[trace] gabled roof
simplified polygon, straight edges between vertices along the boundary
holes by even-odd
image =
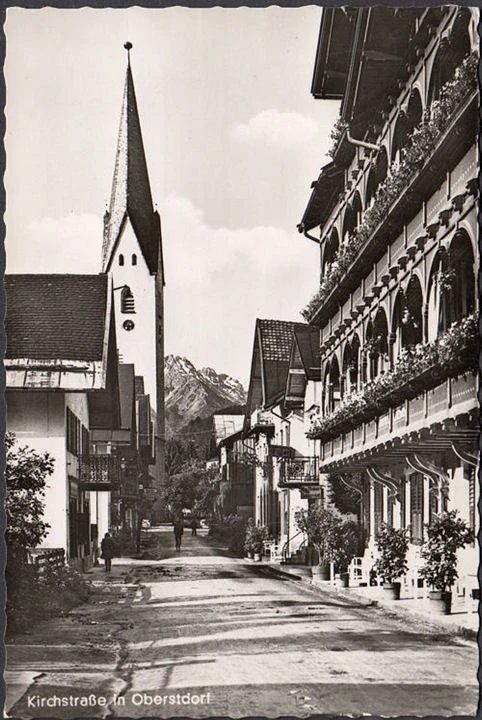
[[[286,386],[285,403],[288,408],[303,407],[304,402],[306,385],[308,380],[319,381],[321,376],[320,337],[318,328],[309,326],[295,329],[292,342],[289,367]]]
[[[103,267],[104,272],[109,270],[113,254],[128,218],[132,225],[147,265],[152,274],[158,271],[161,249],[161,239],[160,218],[153,206],[146,160],[134,86],[130,63],[127,68],[118,138],[111,196],[109,209],[104,218]]]
[[[270,407],[283,398],[285,392],[293,335],[295,329],[306,327],[306,324],[287,321],[256,319],[250,379],[247,404],[247,418],[256,407]]]
[[[63,359],[83,361],[99,361],[103,358],[106,317],[108,302],[108,277],[104,275],[85,275],[24,274],[5,276],[5,285],[7,306],[6,323],[7,344],[6,359],[18,358],[45,360]]]
[[[4,364],[7,372],[7,387],[71,390],[98,390],[118,388],[117,364],[115,354],[115,326],[113,317],[111,280],[105,275],[68,275],[42,274],[38,275],[5,275],[5,284],[7,312],[5,322],[7,345]]]

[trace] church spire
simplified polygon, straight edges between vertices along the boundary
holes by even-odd
[[[127,218],[129,218],[150,271],[155,274],[158,270],[160,247],[160,223],[158,214],[153,207],[150,185],[130,61],[131,42],[124,44],[128,54],[127,66],[116,154],[112,189],[109,208],[104,217],[104,233],[102,265],[105,273],[109,268],[113,254]]]

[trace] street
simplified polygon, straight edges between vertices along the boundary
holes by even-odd
[[[478,697],[477,679],[478,655],[477,643],[414,622],[409,625],[392,613],[336,597],[336,593],[312,588],[299,582],[272,576],[267,568],[228,556],[201,530],[195,538],[185,529],[181,553],[175,553],[172,527],[150,529],[147,559],[115,559],[111,575],[96,567],[87,575],[95,585],[90,600],[67,615],[41,624],[7,644],[7,706],[9,717],[174,717],[314,715],[475,715]]]

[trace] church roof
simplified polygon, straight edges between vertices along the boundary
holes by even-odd
[[[127,218],[129,219],[139,242],[143,255],[151,273],[158,271],[161,240],[160,219],[158,213],[153,208],[152,198],[135,91],[130,63],[128,63],[123,97],[110,204],[104,218],[103,270],[108,271],[112,256]]]

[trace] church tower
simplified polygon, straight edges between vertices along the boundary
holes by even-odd
[[[134,363],[136,375],[143,375],[145,391],[150,395],[151,406],[156,412],[155,428],[156,472],[158,482],[163,476],[165,427],[164,404],[164,324],[163,298],[164,274],[160,217],[153,205],[130,61],[131,43],[125,43],[128,59],[116,153],[110,205],[104,216],[104,233],[102,253],[102,271],[113,275],[117,343],[121,362]]]

